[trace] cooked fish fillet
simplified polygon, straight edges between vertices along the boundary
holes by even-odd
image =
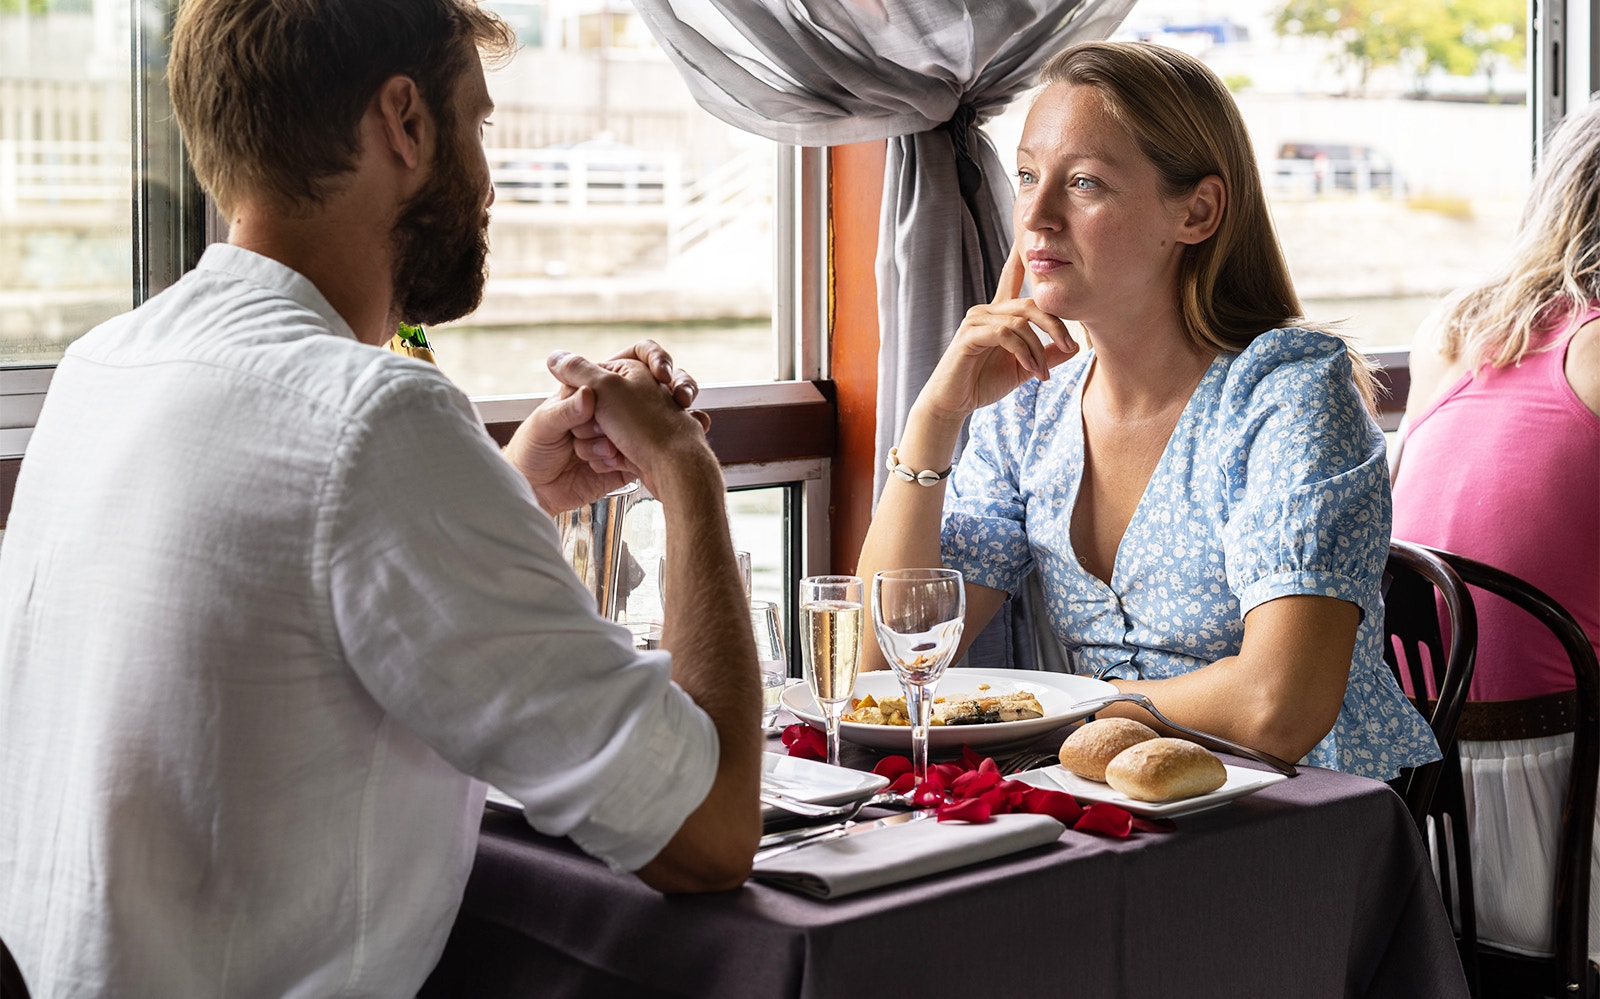
[[[1042,718],[1044,714],[1042,707],[1032,693],[1016,692],[1002,695],[973,698],[948,699],[934,705],[934,715],[946,725],[983,724],[1018,721]]]
[[[1027,720],[1044,717],[1043,709],[1033,694],[1025,691],[995,696],[940,696],[935,698],[930,724],[937,726],[946,725],[985,724]],[[904,696],[892,696],[873,698],[869,696],[857,702],[854,710],[844,715],[844,720],[860,724],[893,725],[905,726],[910,724],[907,705]]]

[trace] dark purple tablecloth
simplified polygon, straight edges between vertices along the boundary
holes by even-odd
[[[826,903],[757,884],[713,896],[664,897],[629,876],[617,876],[567,842],[536,834],[515,814],[486,811],[477,861],[446,953],[422,994],[423,999],[514,996],[877,997],[1076,996],[1161,997],[1465,997],[1467,992],[1451,933],[1419,836],[1395,792],[1381,782],[1305,768],[1300,776],[1210,811],[1179,820],[1173,833],[1140,833],[1121,841],[1067,831],[1054,846],[966,870]]]

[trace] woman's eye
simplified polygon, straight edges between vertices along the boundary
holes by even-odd
[[[1017,176],[1021,184],[1032,184],[1036,179],[1030,171],[1024,170],[1017,170]]]
[[[1085,176],[1077,176],[1071,182],[1071,186],[1077,190],[1090,190],[1099,186],[1094,180]]]

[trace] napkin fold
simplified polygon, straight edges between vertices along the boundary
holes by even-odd
[[[755,864],[753,879],[822,899],[837,898],[978,863],[1053,842],[1066,830],[1064,824],[1043,814],[1014,813],[999,815],[987,823],[920,821],[879,828],[797,849]]]

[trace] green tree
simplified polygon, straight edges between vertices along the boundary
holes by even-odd
[[[31,14],[47,14],[53,12],[88,12],[92,10],[92,0],[0,0],[0,14],[25,12]]]
[[[1286,0],[1274,14],[1274,26],[1279,35],[1321,37],[1336,43],[1333,57],[1340,68],[1353,68],[1358,74],[1358,88],[1364,90],[1374,69],[1391,65],[1411,68],[1418,91],[1425,90],[1427,76],[1436,68],[1455,75],[1486,74],[1492,93],[1494,73],[1501,67],[1521,65],[1525,42],[1525,0]]]
[[[1526,49],[1526,0],[1454,0],[1449,5],[1455,33],[1450,37],[1451,47],[1458,65],[1467,66],[1465,70],[1450,68],[1451,73],[1482,73],[1486,78],[1491,97],[1495,94],[1494,77],[1502,67],[1515,68],[1525,65]]]

